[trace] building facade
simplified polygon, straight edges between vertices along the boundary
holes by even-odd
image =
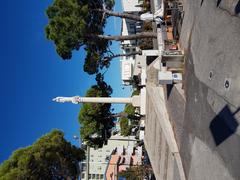
[[[116,150],[117,149],[124,149],[126,148],[133,149],[135,145],[136,141],[134,136],[123,137],[123,136],[118,135],[114,135],[108,140],[108,144],[99,149],[89,148],[89,153],[88,162],[82,162],[80,166],[80,175],[82,180],[86,180],[87,178],[86,173],[89,172],[88,179],[93,179],[91,180],[97,179],[101,180],[106,179],[105,175],[111,156]]]
[[[128,168],[132,166],[137,166],[142,165],[142,146],[140,146],[136,148],[132,147],[124,148],[123,149],[118,147],[116,149],[112,154],[110,158],[109,164],[108,164],[106,172],[106,179],[109,180],[117,180],[118,178],[118,173],[124,171]]]
[[[134,56],[124,56],[120,58],[121,64],[121,72],[122,84],[125,85],[131,85],[132,80],[133,68],[136,57]],[[141,31],[142,27],[142,26],[141,22],[137,22],[132,20],[126,19],[122,19],[121,35],[124,36],[135,34]],[[122,4],[123,12],[138,15],[140,15],[142,9],[138,0],[122,0]],[[137,51],[138,47],[138,41],[136,40],[125,40],[121,42],[121,48],[122,54],[127,54],[132,53]]]

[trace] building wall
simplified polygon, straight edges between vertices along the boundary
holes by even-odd
[[[112,155],[106,171],[106,179],[109,180],[117,180],[118,174],[120,172],[124,171],[131,166],[143,165],[142,164],[142,147],[137,147],[140,149],[138,150],[134,150],[132,146],[131,148],[125,149],[125,154],[121,153],[122,154],[116,153]]]
[[[103,147],[98,149],[90,148],[90,154],[89,152],[90,157],[89,158],[89,179],[104,179],[104,175],[106,171],[107,166],[110,159],[110,156],[114,150],[118,147],[126,147],[124,148],[130,147],[134,147],[136,141],[134,136],[125,137],[117,135],[114,135],[116,136],[112,136],[108,141],[108,144],[103,146]],[[83,169],[81,173],[82,180],[85,180],[86,178],[86,168],[85,170]]]
[[[138,24],[137,22],[132,20],[126,19],[122,19],[122,26],[121,35],[124,36],[130,35],[132,34],[136,34],[137,29],[136,29]],[[137,43],[137,40],[125,40],[121,42],[121,48],[124,49],[126,47],[136,47]]]
[[[141,7],[137,6],[139,5],[139,1],[137,0],[123,0],[121,1],[122,3],[122,8],[124,12],[137,12],[141,11]]]
[[[131,85],[132,78],[133,74],[133,68],[135,60],[135,57],[131,56],[124,56],[120,58],[121,64],[121,76],[123,85]],[[140,23],[132,20],[126,19],[122,19],[121,35],[128,36],[126,35],[136,34],[139,30],[141,28],[141,24]],[[141,7],[139,7],[139,1],[137,0],[122,0],[122,4],[123,12],[125,12],[137,15],[141,12]],[[121,42],[121,49],[123,54],[127,54],[136,51],[136,48],[138,44],[138,40],[125,40]]]

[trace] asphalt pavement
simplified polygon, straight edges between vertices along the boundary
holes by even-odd
[[[192,180],[240,180],[240,147],[239,130],[240,114],[239,110],[240,104],[240,40],[240,21],[239,16],[240,8],[240,4],[239,0],[198,1],[190,0],[184,0],[184,18],[180,38],[182,47],[186,54],[185,63],[184,87],[185,93],[180,93],[176,87],[166,87],[167,107],[170,120],[173,128],[183,164],[183,168],[187,179]],[[147,140],[152,146],[148,145],[148,150],[152,152],[152,164],[160,165],[161,157],[161,150],[166,146],[161,144],[160,138],[158,133],[162,132],[156,120],[152,122],[147,122],[147,131],[150,132]],[[152,72],[148,77],[149,83],[155,84],[157,80],[149,80],[149,77],[155,77],[156,73]],[[178,179],[179,175],[174,175],[170,173],[171,179]],[[177,164],[171,166],[167,166],[167,172]],[[156,119],[153,111],[150,117]],[[161,171],[156,170],[161,175]]]
[[[174,125],[180,129],[180,133],[176,133],[185,172],[187,179],[200,180],[239,180],[240,178],[240,149],[239,128],[240,116],[239,112],[240,100],[239,91],[240,93],[240,53],[240,23],[239,14],[235,13],[238,7],[239,0],[205,1],[207,0],[200,1],[184,0],[184,19],[180,38],[182,47],[185,51],[186,56],[185,63],[185,88],[186,102],[183,109],[182,107],[183,117],[179,116],[181,120],[173,118]],[[169,98],[171,106],[168,107],[171,115],[176,113],[179,106],[173,106],[174,102],[178,103],[178,96],[173,92]]]

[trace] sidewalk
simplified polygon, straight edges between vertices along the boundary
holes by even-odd
[[[163,86],[158,86],[157,77],[157,72],[159,71],[154,68],[154,64],[158,60],[155,60],[147,69],[147,83],[146,87],[147,91],[146,117],[145,127],[145,137],[144,141],[155,175],[158,180],[185,180],[185,176],[179,152],[179,150],[171,122],[170,121],[166,106],[166,100]]]

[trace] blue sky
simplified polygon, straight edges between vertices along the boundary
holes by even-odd
[[[83,67],[84,52],[75,52],[71,61],[64,61],[60,59],[56,53],[52,42],[46,40],[44,33],[44,28],[47,23],[47,19],[45,15],[45,10],[52,1],[48,0],[38,1],[27,0],[23,1],[3,1],[1,7],[0,13],[2,18],[0,31],[1,37],[0,49],[1,53],[0,70],[1,86],[0,90],[1,98],[0,116],[1,114],[0,137],[0,162],[8,158],[12,151],[20,147],[24,147],[31,144],[38,138],[49,131],[54,128],[62,129],[65,133],[66,138],[76,144],[77,142],[72,139],[74,134],[79,134],[79,126],[77,118],[80,106],[71,104],[58,104],[51,101],[52,97],[62,96],[84,95],[86,90],[95,83],[94,76],[90,76],[83,72]],[[122,89],[120,77],[120,71],[119,60],[115,59],[105,76],[106,81],[112,86],[114,91],[113,96],[129,96],[130,92],[129,88]],[[110,19],[106,29],[107,34],[116,33],[120,31],[120,20],[115,21]],[[113,49],[118,52],[118,43],[113,43]],[[115,106],[116,111],[120,111],[123,106]],[[120,4],[117,4],[116,9],[120,10]]]

